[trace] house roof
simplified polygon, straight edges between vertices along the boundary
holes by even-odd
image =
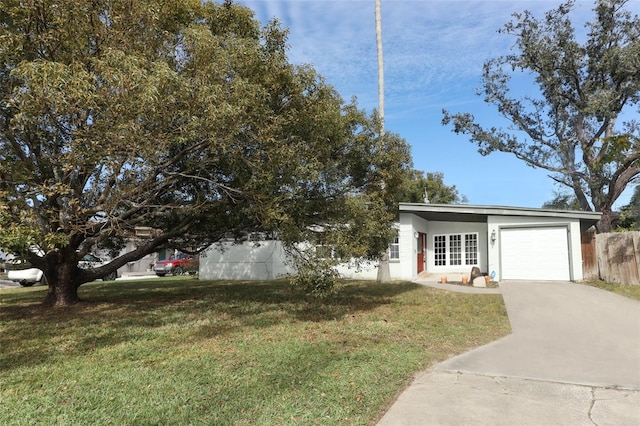
[[[581,224],[581,228],[586,229],[595,224],[600,218],[603,213],[597,212],[573,211],[531,208],[498,206],[479,206],[460,204],[434,204],[400,203],[399,208],[400,212],[414,213],[426,220],[435,221],[483,222],[487,222],[487,216],[506,216],[560,218],[569,219],[578,219]]]

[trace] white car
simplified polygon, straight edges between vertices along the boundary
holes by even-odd
[[[7,260],[6,264],[8,265],[7,274],[9,280],[16,282],[25,287],[34,285],[35,283],[39,283],[42,285],[47,285],[46,278],[42,270],[35,268],[25,268],[25,262],[13,258]],[[91,254],[86,254],[77,266],[87,269],[100,266],[105,263],[102,260]],[[104,281],[113,280],[117,277],[117,273],[115,271],[101,278]]]
[[[41,270],[36,268],[27,268],[25,269],[8,269],[7,274],[9,280],[16,282],[23,286],[31,286],[38,282],[42,285],[46,285],[46,278]]]
[[[23,286],[31,286],[38,282],[46,286],[46,278],[41,270],[30,266],[29,264],[22,260],[9,255],[5,263],[6,265],[8,279],[18,283]]]
[[[92,268],[96,268],[105,264],[110,261],[105,261],[92,254],[85,254],[78,264],[79,268],[86,269]],[[102,281],[109,281],[117,279],[117,271],[114,271],[102,277]]]

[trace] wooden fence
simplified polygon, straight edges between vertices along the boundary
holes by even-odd
[[[597,234],[590,232],[582,233],[583,276],[585,280],[600,279],[607,282],[640,285],[640,231],[629,232]]]
[[[583,276],[585,280],[595,280],[599,279],[599,274],[596,251],[596,233],[590,231],[582,233],[581,240],[581,246],[583,266]]]

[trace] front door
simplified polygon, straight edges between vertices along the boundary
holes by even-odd
[[[426,238],[426,234],[419,232],[417,240],[417,272],[420,273],[424,270],[425,261],[424,254],[425,242]]]

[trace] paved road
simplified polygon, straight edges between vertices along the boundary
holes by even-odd
[[[1,280],[0,278],[0,288],[12,288],[21,287],[20,284],[9,280]]]
[[[572,283],[526,282],[502,282],[501,287],[513,332],[507,337],[444,362],[418,376],[379,422],[380,426],[397,425],[640,425],[640,302],[591,287]]]

